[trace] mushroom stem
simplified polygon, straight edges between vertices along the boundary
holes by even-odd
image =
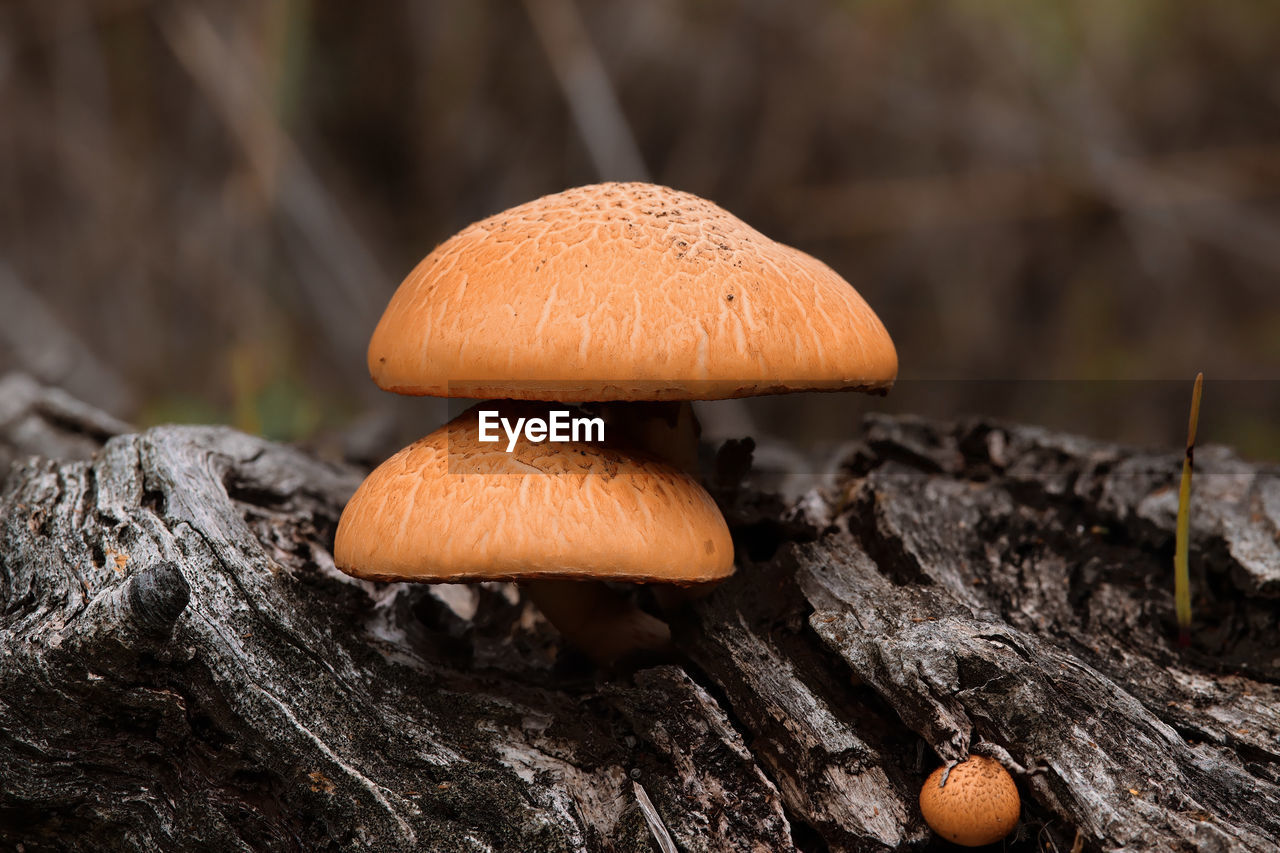
[[[699,439],[703,431],[690,401],[660,402],[635,402],[605,403],[600,406],[603,416],[620,430],[631,444],[700,479],[699,460]],[[691,585],[653,584],[651,588],[661,609],[668,612],[706,595],[718,585],[718,581]]]
[[[606,404],[605,417],[618,424],[631,442],[642,449],[700,479],[698,456],[701,427],[690,401],[676,402],[635,402]],[[709,594],[721,581],[688,585],[654,584],[652,590],[661,609],[668,612]]]
[[[1178,509],[1175,532],[1175,594],[1176,616],[1179,631],[1178,644],[1181,648],[1190,646],[1190,629],[1192,616],[1189,571],[1189,539],[1190,507],[1194,452],[1203,381],[1203,372],[1196,376],[1193,390],[1187,440],[1180,483]]]
[[[631,601],[601,581],[540,580],[523,582],[521,586],[568,643],[584,653],[599,665],[607,665],[635,652],[667,650],[671,647],[670,629],[666,623],[636,607]],[[613,428],[622,433],[626,443],[643,450],[694,476],[698,477],[698,442],[701,430],[690,402],[630,402],[600,403],[599,410]],[[663,610],[678,606],[693,597],[682,588],[666,584],[653,584],[654,591]],[[697,584],[704,595],[710,584]]]
[[[602,582],[554,580],[522,581],[521,587],[544,615],[559,631],[566,641],[600,665],[608,665],[628,654],[640,651],[661,651],[670,647],[670,630],[666,623],[636,607],[631,601]]]
[[[611,426],[622,432],[628,443],[653,455],[696,477],[699,473],[698,446],[701,428],[691,403],[687,401],[663,402],[630,401],[602,403],[599,410]]]

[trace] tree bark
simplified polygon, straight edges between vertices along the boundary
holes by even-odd
[[[162,427],[135,434],[46,390],[27,387],[25,401],[0,410],[0,447],[15,459],[0,486],[0,849],[45,850],[781,851],[947,849],[924,826],[915,801],[925,776],[940,762],[984,750],[1019,768],[1024,814],[1008,849],[1274,850],[1280,841],[1280,473],[1208,447],[1198,453],[1193,535],[1197,620],[1189,650],[1173,644],[1171,562],[1179,453],[1148,454],[1027,427],[872,417],[835,490],[791,505],[728,482],[718,491],[739,545],[739,572],[710,595],[668,614],[677,653],[601,673],[559,646],[555,634],[509,584],[433,587],[363,583],[335,570],[330,553],[338,513],[364,472],[221,427]]]

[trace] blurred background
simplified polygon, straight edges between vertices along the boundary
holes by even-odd
[[[1250,457],[1280,459],[1280,4],[1251,1],[1086,0],[1082,2],[851,0],[388,0],[364,4],[302,0],[7,0],[0,7],[0,369],[19,368],[141,426],[166,421],[222,422],[371,459],[439,424],[443,403],[395,398],[374,389],[363,363],[368,336],[396,284],[435,245],[475,219],[544,194],[605,179],[649,179],[709,197],[773,237],[819,256],[856,285],[898,342],[903,381],[888,399],[830,394],[711,405],[703,418],[713,436],[747,430],[803,446],[839,443],[866,410],[991,414],[1144,445],[1180,445],[1193,375],[1207,372],[1202,440],[1234,444]]]

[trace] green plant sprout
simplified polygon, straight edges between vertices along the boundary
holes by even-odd
[[[1203,384],[1203,372],[1199,372],[1196,377],[1193,389],[1187,439],[1180,484],[1175,546],[1175,597],[1177,622],[1179,630],[1178,645],[1183,648],[1190,644],[1191,603],[1189,571],[1189,516],[1194,450]]]

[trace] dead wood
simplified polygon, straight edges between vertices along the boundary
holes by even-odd
[[[904,850],[934,845],[914,802],[924,777],[939,761],[983,749],[1022,767],[1023,821],[1008,849],[1083,849],[1272,851],[1280,838],[1280,474],[1208,448],[1198,455],[1194,542],[1197,624],[1191,649],[1173,646],[1171,566],[1178,452],[1152,455],[1028,427],[873,418],[837,492],[791,507],[747,489],[721,490],[740,553],[739,573],[710,596],[670,615],[679,656],[599,673],[568,652],[511,586],[419,587],[358,582],[335,571],[329,551],[338,513],[363,472],[220,427],[162,427],[135,434],[46,389],[25,385],[23,402],[6,390],[0,445],[12,460],[0,490],[0,849],[43,850]]]

